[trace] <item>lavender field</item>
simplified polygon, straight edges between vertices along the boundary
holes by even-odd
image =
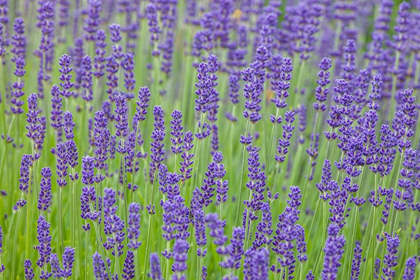
[[[251,280],[420,279],[420,124],[420,1],[363,0],[42,0],[0,0],[0,227],[0,279],[108,279],[196,279]]]

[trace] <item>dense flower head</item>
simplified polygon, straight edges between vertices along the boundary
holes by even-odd
[[[51,181],[51,175],[52,177],[51,169],[48,167],[44,167],[46,168],[42,168],[41,173],[42,178],[41,179],[41,183],[38,201],[38,210],[43,211],[45,211],[51,206],[52,202]]]
[[[294,128],[293,123],[295,120],[295,112],[293,111],[287,111],[285,114],[284,118],[285,124],[282,125],[283,130],[282,137],[278,139],[277,153],[274,157],[277,162],[282,163],[286,159],[286,155],[288,154],[290,144],[290,140],[292,136],[292,133],[295,127]]]
[[[151,266],[150,273],[148,276],[154,280],[163,280],[160,263],[159,257],[157,253],[152,253],[150,256],[150,264]]]
[[[331,74],[329,70],[332,66],[331,59],[329,58],[324,57],[321,61],[319,65],[320,70],[318,73],[318,78],[317,82],[318,86],[316,88],[315,93],[315,97],[317,101],[313,105],[314,109],[318,111],[322,112],[326,110],[327,106],[326,102],[329,94],[329,88],[327,87],[330,83],[331,82],[330,78]]]
[[[71,66],[72,58],[66,54],[65,54],[60,57],[59,62],[60,67],[59,71],[61,74],[59,80],[60,78],[60,85],[62,89],[61,88],[60,95],[61,95],[65,98],[70,98],[68,97],[73,96],[74,92],[72,90],[74,84],[72,80],[73,75],[71,73],[73,69]]]
[[[47,265],[50,261],[51,249],[51,244],[50,225],[42,215],[40,215],[38,219],[37,226],[37,237],[39,244],[34,247],[37,252],[38,250],[39,257],[37,263],[37,264],[41,269],[46,263]]]
[[[151,136],[153,142],[151,144],[151,150],[150,175],[151,181],[153,181],[154,173],[159,167],[162,161],[165,154],[164,144],[163,141],[165,137],[164,113],[164,112],[161,106],[155,106],[153,110],[154,118],[154,126],[155,128]]]
[[[88,3],[87,16],[84,21],[84,25],[83,28],[86,33],[84,38],[88,41],[93,41],[97,40],[97,33],[100,23],[100,14],[102,6],[102,0],[89,0]]]
[[[35,276],[35,274],[33,270],[31,261],[28,259],[27,258],[24,262],[24,272],[25,280],[32,280]]]
[[[344,248],[346,240],[343,235],[339,235],[339,227],[333,223],[328,226],[328,237],[325,244],[324,250],[325,254],[324,261],[324,267],[322,271],[322,279],[337,279],[338,269],[341,265],[340,261],[344,252]]]
[[[127,236],[130,241],[128,245],[128,247],[135,250],[136,249],[141,245],[141,242],[138,242],[137,240],[140,234],[140,216],[139,212],[140,208],[139,204],[132,202],[129,206],[129,218],[127,230],[128,233]]]
[[[395,234],[395,237],[390,236],[389,234],[385,233],[386,245],[386,254],[384,257],[383,263],[384,265],[382,270],[386,278],[389,279],[393,278],[395,276],[395,272],[394,267],[398,264],[397,261],[398,255],[397,257],[398,248],[400,243],[399,236]]]

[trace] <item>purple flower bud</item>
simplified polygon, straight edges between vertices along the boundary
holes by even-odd
[[[51,180],[51,175],[52,177],[51,169],[48,167],[44,167],[46,168],[42,168],[41,172],[42,180],[41,178],[40,191],[38,201],[38,210],[42,211],[46,211],[52,203]]]

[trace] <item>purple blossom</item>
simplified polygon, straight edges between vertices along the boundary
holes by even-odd
[[[51,181],[51,175],[52,177],[51,169],[48,167],[44,167],[46,168],[42,168],[41,173],[42,178],[41,179],[40,189],[38,201],[38,210],[39,210],[43,212],[47,210],[52,203]]]
[[[35,276],[32,266],[31,260],[27,259],[24,261],[24,274],[25,280],[32,280]],[[5,265],[2,265],[3,267],[2,267],[4,271],[4,266]]]
[[[128,248],[136,250],[142,244],[138,240],[140,233],[140,213],[139,215],[140,208],[139,204],[132,202],[129,206],[129,217],[127,231],[127,236],[130,241],[128,245]]]
[[[164,158],[165,152],[164,145],[163,141],[165,137],[164,112],[161,106],[155,106],[153,111],[154,117],[154,130],[151,136],[152,140],[151,147],[151,151],[150,174],[150,180],[153,181],[154,177],[156,171],[159,167]]]
[[[328,226],[328,236],[323,249],[325,253],[324,260],[324,266],[321,274],[323,279],[337,279],[338,269],[341,265],[340,261],[344,252],[345,241],[346,241],[344,236],[339,234],[339,227],[333,223]]]
[[[399,244],[400,243],[398,235],[395,235],[395,237],[390,236],[389,234],[385,233],[386,245],[386,254],[384,257],[383,262],[384,266],[382,270],[384,274],[384,279],[392,279],[395,275],[395,270],[393,270],[396,265],[397,267],[397,260],[398,256],[397,255]]]
[[[148,276],[152,278],[154,280],[163,280],[159,258],[158,254],[156,253],[152,253],[150,256],[150,267],[151,265],[150,273]]]
[[[35,246],[34,247],[37,252],[38,250],[39,257],[37,263],[37,264],[43,271],[44,273],[44,265],[48,264],[50,262],[51,248],[51,244],[50,225],[41,214],[38,219],[37,228],[37,237],[39,244]],[[44,279],[48,279],[50,277],[48,277]]]
[[[59,72],[61,73],[60,78],[60,85],[62,89],[61,88],[60,95],[61,95],[65,98],[70,98],[68,97],[73,96],[74,92],[72,90],[74,83],[71,82],[73,76],[71,73],[73,69],[70,65],[71,65],[71,57],[65,54],[59,59],[59,63],[60,67]]]

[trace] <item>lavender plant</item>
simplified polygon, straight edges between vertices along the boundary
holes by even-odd
[[[420,79],[420,2],[334,0],[330,1],[228,0],[201,1],[79,0],[0,0],[0,279],[248,279],[253,280],[302,279],[420,279],[420,147],[419,102]]]

